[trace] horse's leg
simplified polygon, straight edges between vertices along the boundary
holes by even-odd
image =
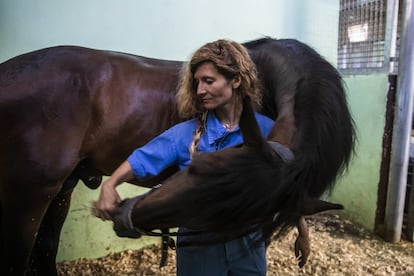
[[[33,183],[29,185],[22,186],[20,181],[15,180],[7,182],[6,186],[3,182],[1,193],[1,221],[1,233],[0,256],[1,263],[0,272],[1,275],[24,275],[28,267],[32,248],[45,211],[49,205],[48,194],[52,194],[53,188],[45,188],[41,187],[37,184]]]
[[[297,226],[298,232],[298,236],[295,242],[295,254],[298,259],[299,263],[299,267],[303,267],[306,263],[310,253],[310,246],[309,231],[306,220],[305,221],[304,216],[302,216],[298,219]],[[305,195],[305,199],[302,212],[303,215],[313,215],[324,211],[331,210],[335,210],[343,209],[343,206],[340,204],[331,203],[323,200],[310,198]]]
[[[40,226],[32,254],[32,261],[30,269],[34,275],[57,275],[56,266],[56,259],[61,231],[69,210],[72,192],[76,183],[74,185],[70,185],[70,188],[60,191],[58,195],[53,199],[49,206]]]
[[[306,222],[303,216],[301,216],[298,221],[297,226],[298,232],[298,236],[295,242],[295,254],[299,262],[298,264],[301,269],[306,263],[310,253],[310,247],[309,230]]]

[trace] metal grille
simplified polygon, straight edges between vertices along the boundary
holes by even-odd
[[[387,65],[385,51],[386,24],[387,20],[386,15],[387,5],[386,0],[340,0],[339,30],[338,43],[338,60],[337,65],[339,70],[343,73],[351,73],[367,71],[378,71],[378,69],[387,70]]]

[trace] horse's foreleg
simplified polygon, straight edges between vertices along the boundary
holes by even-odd
[[[298,221],[297,226],[298,232],[298,236],[295,242],[295,255],[297,258],[299,262],[298,264],[301,269],[306,263],[310,253],[310,249],[309,230],[307,224],[303,216],[301,216]]]
[[[57,275],[56,266],[56,259],[61,231],[69,210],[72,192],[73,192],[73,186],[71,189],[59,192],[59,194],[52,200],[40,226],[39,230],[32,254],[31,272],[35,275]]]

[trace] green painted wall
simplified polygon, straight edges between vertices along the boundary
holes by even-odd
[[[81,181],[75,189],[73,195],[69,215],[62,230],[58,255],[57,260],[70,260],[77,259],[81,257],[90,258],[95,258],[107,255],[107,254],[128,249],[138,249],[147,245],[160,242],[158,238],[148,237],[140,239],[118,238],[112,228],[112,223],[98,219],[91,215],[91,203],[97,200],[99,194],[99,190],[91,190],[85,186]],[[124,184],[118,190],[122,198],[125,198],[144,193],[148,189],[137,187],[132,185]]]
[[[267,35],[277,38],[296,38],[312,46],[331,62],[336,63],[338,17],[339,1],[325,0],[312,1],[308,0],[183,0],[179,1],[167,0],[138,1],[134,0],[113,1],[109,0],[73,0],[69,1],[57,0],[0,0],[0,62],[25,52],[55,45],[75,45],[120,51],[151,57],[181,60],[187,59],[194,50],[206,42],[220,38],[228,38],[241,42]],[[358,126],[359,142],[357,149],[358,155],[353,162],[349,172],[340,182],[332,195],[332,200],[343,203],[347,209],[342,213],[350,217],[368,228],[372,228],[374,219],[381,150],[381,143],[385,109],[386,76],[377,75],[346,78],[351,108]],[[129,248],[137,248],[159,240],[147,238],[138,240],[118,238],[112,230],[112,225],[91,216],[89,208],[91,202],[97,199],[98,191],[88,190],[81,182],[75,190],[69,215],[63,228],[58,256],[58,260],[69,260],[82,257],[93,258]],[[146,191],[126,184],[120,190],[122,196],[126,197]]]
[[[377,74],[375,75],[366,75],[346,77],[344,79],[347,87],[349,103],[353,117],[356,123],[358,140],[356,147],[356,154],[347,173],[338,182],[331,196],[331,200],[342,203],[346,208],[341,214],[351,219],[352,221],[372,230],[374,227],[380,166],[382,155],[382,141],[385,123],[385,118],[388,82],[388,74]]]

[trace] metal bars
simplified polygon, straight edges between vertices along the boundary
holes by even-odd
[[[388,71],[388,65],[387,54],[385,53],[387,12],[387,5],[386,0],[340,0],[339,30],[338,41],[338,58],[337,65],[340,72],[345,74],[368,73],[379,71]]]

